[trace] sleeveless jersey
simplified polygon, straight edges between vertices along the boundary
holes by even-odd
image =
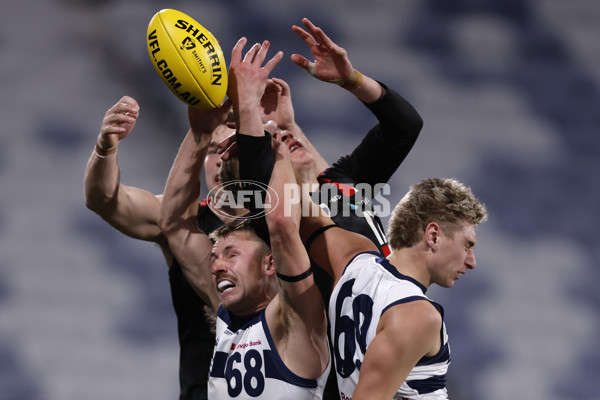
[[[260,398],[272,400],[285,399],[301,400],[306,399],[321,399],[327,377],[330,369],[330,364],[318,379],[308,379],[299,377],[290,371],[279,357],[266,322],[264,309],[248,316],[239,317],[229,313],[221,306],[218,311],[217,318],[217,332],[208,385],[208,393],[210,400],[233,399],[239,400]]]
[[[207,400],[207,380],[215,335],[212,332],[204,311],[205,303],[196,293],[185,277],[178,262],[174,260],[169,270],[169,280],[173,305],[177,318],[177,327],[180,349],[179,364],[180,400]]]
[[[172,302],[177,318],[177,327],[180,350],[179,361],[179,375],[180,391],[179,400],[207,400],[207,383],[214,346],[215,335],[211,330],[211,323],[208,322],[204,308],[206,304],[197,294],[187,280],[178,262],[175,258],[168,271]],[[212,211],[208,206],[209,200],[200,203],[197,216],[197,225],[200,230],[208,234],[218,227],[224,224]]]
[[[414,279],[399,273],[389,261],[376,253],[367,252],[358,254],[347,266],[340,280],[333,289],[329,307],[329,316],[331,323],[330,332],[333,344],[335,367],[340,395],[342,399],[350,399],[358,382],[360,369],[369,345],[374,338],[380,317],[389,308],[399,304],[423,299],[431,302],[442,315],[442,347],[436,356],[421,358],[400,387],[394,399],[417,399],[422,400],[447,399],[446,382],[446,375],[450,359],[450,350],[441,306],[429,300],[425,295],[426,288]]]

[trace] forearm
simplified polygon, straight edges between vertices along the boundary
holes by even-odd
[[[198,230],[196,223],[196,217],[200,188],[200,175],[211,137],[209,134],[195,135],[190,130],[185,137],[176,157],[168,177],[160,210],[159,225],[168,242],[170,248],[175,258],[179,263],[187,279],[197,292],[214,310],[218,305],[219,300],[210,276],[210,251],[212,244],[206,235]]]
[[[250,98],[245,100],[241,100],[237,106],[237,112],[235,113],[237,121],[237,131],[249,136],[265,136],[262,120],[260,114],[258,113],[259,99],[254,98]]]
[[[110,202],[116,197],[120,181],[120,171],[116,153],[106,156],[101,156],[94,149],[86,165],[84,180],[84,189],[86,202],[86,206],[95,212],[100,214],[108,207]]]
[[[381,140],[389,141],[392,145],[396,138],[398,141],[407,140],[414,142],[418,136],[423,126],[423,120],[412,104],[394,90],[390,89],[379,83],[376,83],[385,89],[384,95],[377,101],[373,102],[364,102],[366,107],[376,116],[382,131],[378,134]]]
[[[172,167],[167,180],[160,212],[159,223],[160,227],[171,243],[170,233],[176,230],[182,231],[190,228],[186,226],[184,221],[190,217],[191,211],[197,204],[199,198],[200,186],[200,176],[204,159],[210,142],[210,136],[203,135],[196,139],[190,130],[186,136],[179,150]]]

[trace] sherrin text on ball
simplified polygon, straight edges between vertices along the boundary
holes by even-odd
[[[221,103],[225,97],[227,89],[227,70],[224,56],[219,44],[213,34],[196,21],[184,13],[171,9],[163,9],[154,15],[149,24],[147,32],[147,45],[150,58],[155,69],[162,80],[173,93],[181,100],[187,104],[196,108],[207,109],[213,108]]]

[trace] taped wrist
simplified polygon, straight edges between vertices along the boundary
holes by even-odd
[[[108,149],[104,149],[99,146],[97,142],[94,151],[98,156],[103,157],[109,156],[116,153],[117,151],[117,145],[114,146]]]
[[[358,70],[354,69],[352,74],[350,78],[331,80],[330,82],[338,85],[343,88],[347,90],[352,91],[361,87],[363,82],[363,76]]]

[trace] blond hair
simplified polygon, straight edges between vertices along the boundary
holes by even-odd
[[[451,237],[458,230],[466,224],[478,225],[487,219],[487,213],[484,205],[477,200],[469,188],[455,179],[433,178],[423,180],[412,186],[409,191],[393,210],[388,226],[388,235],[392,248],[397,249],[405,247],[412,247],[420,241],[427,226],[431,221],[439,223],[445,234]]]

